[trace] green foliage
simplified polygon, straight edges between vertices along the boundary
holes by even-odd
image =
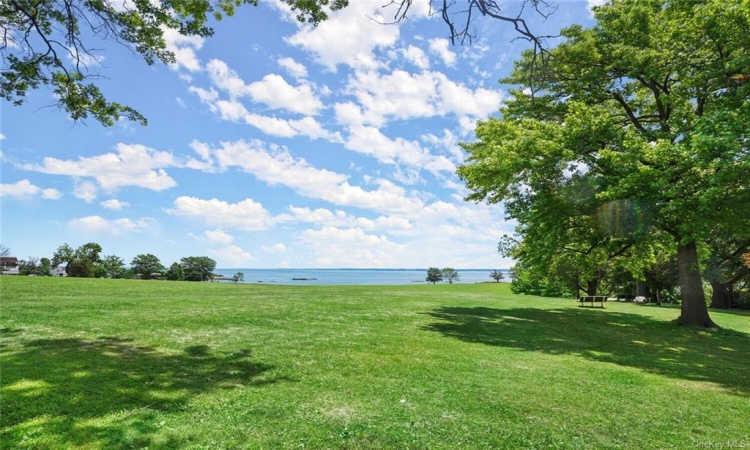
[[[180,264],[182,265],[184,272],[184,279],[187,281],[210,281],[213,277],[213,272],[216,266],[216,261],[206,256],[202,256],[198,257],[185,257],[181,259]]]
[[[101,262],[101,266],[105,274],[104,276],[110,278],[123,278],[125,274],[125,261],[121,258],[115,255],[108,255],[103,258]]]
[[[165,33],[171,29],[185,36],[209,37],[214,32],[208,23],[233,15],[236,8],[244,4],[257,5],[258,0],[165,0],[122,2],[66,0],[51,2],[42,2],[31,0],[13,0],[4,3],[0,10],[0,25],[3,31],[0,44],[4,60],[3,69],[0,75],[0,97],[16,105],[23,104],[30,90],[46,87],[51,88],[60,106],[76,121],[92,117],[105,126],[113,126],[121,117],[146,125],[146,118],[131,107],[108,101],[98,87],[90,81],[100,76],[96,69],[96,49],[102,40],[117,42],[136,52],[149,65],[159,61],[167,64],[176,62],[174,53],[167,48]],[[347,5],[347,0],[283,0],[296,14],[299,21],[317,24],[327,18],[327,11],[341,9]]]
[[[67,275],[71,277],[88,278],[94,278],[96,273],[96,268],[95,263],[88,259],[75,259],[67,264],[66,271]]]
[[[512,270],[513,274],[510,289],[515,294],[535,295],[543,297],[571,298],[575,297],[575,293],[565,286],[561,280],[548,276],[544,276],[532,270],[522,268],[518,266],[514,266]]]
[[[180,281],[185,280],[185,274],[183,266],[175,261],[169,268],[166,272],[165,276],[167,280]]]
[[[430,283],[434,284],[443,280],[444,275],[441,269],[434,267],[430,267],[427,271],[427,275],[425,280]]]
[[[501,271],[497,270],[493,270],[490,274],[490,278],[494,280],[499,283],[499,282],[505,278],[503,273]]]
[[[35,257],[30,257],[25,260],[18,261],[18,271],[19,275],[27,276],[30,275],[37,275],[39,259]]]
[[[237,272],[232,276],[232,280],[236,283],[240,282],[240,281],[244,282],[244,273],[242,272]]]
[[[442,279],[452,285],[454,281],[456,281],[460,280],[460,275],[458,271],[456,269],[448,267],[449,268],[445,268],[441,269],[442,275]]]
[[[737,13],[747,7],[742,0],[693,2],[692,1],[613,1],[596,9],[597,26],[587,29],[575,25],[563,31],[563,43],[550,51],[542,68],[534,63],[535,54],[526,53],[505,82],[531,88],[512,90],[514,96],[501,108],[502,116],[477,124],[477,141],[463,145],[469,154],[468,162],[457,170],[471,191],[468,200],[504,203],[507,216],[518,221],[528,267],[576,265],[585,283],[598,283],[611,262],[635,247],[644,252],[653,235],[668,234],[685,263],[679,265],[683,306],[680,321],[700,326],[711,326],[702,291],[695,246],[718,225],[737,230],[750,223],[750,156],[750,83],[738,83],[730,75],[750,67],[750,15]]]
[[[152,254],[140,254],[132,259],[131,266],[132,270],[135,275],[143,279],[150,279],[159,277],[165,271],[165,267],[161,263],[158,257]]]
[[[51,262],[52,266],[56,267],[63,264],[69,264],[73,260],[74,250],[66,243],[57,248],[53,255]]]
[[[51,276],[51,272],[52,268],[50,259],[45,257],[44,257],[40,259],[38,268],[37,269],[37,275],[42,276]]]

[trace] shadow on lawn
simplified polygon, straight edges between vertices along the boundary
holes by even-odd
[[[546,310],[529,308],[499,309],[480,307],[443,307],[427,314],[441,321],[426,325],[424,329],[441,333],[446,336],[468,342],[553,354],[572,354],[593,360],[638,368],[648,372],[677,379],[715,383],[737,395],[750,396],[750,335],[730,330],[704,331],[678,326],[639,315],[587,309],[560,309]]]
[[[172,442],[166,433],[156,436],[163,424],[155,420],[159,413],[178,411],[184,408],[192,397],[216,389],[235,389],[278,382],[284,379],[270,376],[271,366],[252,361],[248,350],[214,356],[206,346],[187,347],[183,353],[172,354],[135,344],[132,339],[101,337],[95,340],[71,339],[48,339],[25,342],[10,352],[6,346],[2,355],[2,425],[0,429],[0,448],[17,448],[25,445],[37,448],[86,447],[117,448],[176,447],[178,443]]]

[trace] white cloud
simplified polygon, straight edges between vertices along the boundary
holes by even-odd
[[[272,253],[285,253],[287,250],[286,246],[282,243],[276,243],[278,244],[270,245],[271,246],[263,245],[261,246],[261,250],[265,252]]]
[[[417,47],[411,45],[406,48],[400,50],[401,55],[408,61],[412,63],[420,69],[425,70],[429,68],[430,64],[428,57],[423,50]]]
[[[233,242],[234,239],[231,235],[220,229],[214,230],[208,230],[204,232],[205,236],[207,237],[209,241],[220,244],[227,245]]]
[[[289,74],[296,78],[303,78],[307,77],[307,70],[305,66],[299,63],[289,56],[285,58],[280,58],[277,62],[280,66],[287,70]]]
[[[403,249],[403,245],[392,242],[386,236],[369,234],[358,228],[346,228],[325,227],[317,230],[306,230],[298,235],[298,241],[314,254],[314,263],[321,266],[356,267],[395,267],[400,265],[399,256]]]
[[[77,181],[74,187],[74,191],[73,193],[75,197],[80,199],[87,203],[93,202],[96,198],[98,194],[98,190],[97,185],[89,181]]]
[[[295,87],[287,83],[281,76],[274,74],[268,74],[260,81],[251,83],[247,88],[252,99],[256,102],[263,103],[274,109],[281,109],[300,114],[309,115],[315,115],[322,108],[322,104],[312,91],[310,85],[302,84]]]
[[[158,151],[142,145],[131,145],[120,143],[116,145],[117,153],[108,153],[91,157],[80,157],[76,160],[65,160],[49,157],[44,158],[42,164],[22,164],[23,169],[42,173],[75,177],[93,177],[102,189],[110,191],[127,186],[135,186],[158,191],[176,186],[176,182],[162,168],[180,165],[170,153]]]
[[[353,216],[341,210],[332,211],[324,208],[319,208],[313,209],[306,207],[300,207],[288,206],[288,212],[275,217],[276,221],[280,223],[292,223],[297,222],[310,223],[320,227],[344,227],[359,228],[368,231],[376,231],[400,234],[407,230],[411,230],[413,227],[410,220],[393,216],[380,216],[374,219]]]
[[[383,2],[376,0],[357,0],[342,10],[329,14],[329,18],[317,26],[305,25],[295,34],[285,39],[288,43],[302,48],[312,54],[318,63],[335,72],[338,64],[346,64],[353,67],[364,67],[373,68],[381,66],[372,52],[378,48],[387,48],[393,46],[399,38],[399,26],[383,24],[392,21],[383,7]]]
[[[404,164],[413,168],[424,169],[434,173],[445,172],[455,172],[455,164],[443,155],[433,155],[416,141],[409,141],[400,137],[392,140],[383,134],[378,128],[363,126],[350,127],[350,135],[345,147],[357,152],[375,157],[379,162],[387,164]]]
[[[186,36],[173,29],[163,28],[165,41],[167,49],[174,53],[176,61],[172,66],[175,69],[183,68],[191,72],[200,71],[201,67],[200,61],[194,51],[202,48],[204,40],[201,36]]]
[[[451,114],[458,117],[467,116],[477,119],[481,119],[498,110],[502,100],[502,95],[500,91],[483,88],[472,89],[450,79],[441,72],[424,71],[418,74],[414,74],[401,70],[395,70],[388,74],[382,74],[376,71],[358,71],[348,81],[347,90],[356,97],[361,108],[359,114],[354,108],[345,104],[336,106],[337,116],[340,122],[346,122],[347,112],[353,115],[359,122],[376,126],[382,126],[390,119],[401,119],[426,118]],[[356,120],[347,120],[351,123]]]
[[[252,231],[268,229],[272,224],[272,219],[262,205],[251,199],[247,199],[236,203],[230,203],[215,198],[207,200],[188,196],[180,196],[173,202],[173,208],[165,210],[168,214],[196,219],[209,225]]]
[[[107,209],[115,211],[119,211],[130,205],[126,202],[121,201],[117,199],[110,199],[99,203],[100,205]]]
[[[430,39],[429,43],[430,51],[440,57],[444,64],[449,67],[454,67],[456,60],[456,54],[448,48],[450,42],[446,39],[440,38]]]
[[[218,113],[224,121],[242,122],[255,127],[267,134],[274,136],[291,138],[297,136],[304,136],[314,139],[321,139],[331,142],[343,142],[342,136],[337,132],[333,133],[325,130],[315,118],[311,117],[289,120],[275,117],[271,117],[249,112],[242,103],[236,100],[217,100],[217,96],[212,95],[212,91],[208,91],[195,87],[190,89],[197,94],[204,103],[208,104],[212,112]]]
[[[213,59],[208,63],[206,68],[212,81],[216,87],[228,93],[232,100],[243,97],[248,97],[257,103],[262,103],[273,109],[278,109],[305,115],[316,115],[323,106],[320,100],[315,96],[310,85],[304,82],[297,86],[291,86],[282,76],[275,74],[268,74],[261,80],[247,84],[221,60]]]
[[[61,198],[62,197],[62,193],[55,189],[51,188],[44,188],[46,189],[42,189],[42,194],[41,194],[43,199],[53,200],[57,200]]]
[[[67,224],[70,228],[80,232],[91,233],[104,233],[118,235],[128,232],[142,232],[151,227],[153,223],[153,219],[144,218],[133,220],[126,218],[109,220],[97,215],[93,215],[70,220]]]
[[[56,200],[62,197],[61,193],[55,189],[49,188],[44,189],[32,184],[29,180],[25,179],[11,184],[0,184],[0,197],[14,197],[20,199],[26,199],[40,194],[43,199]]]
[[[324,169],[319,169],[312,166],[303,159],[294,157],[284,148],[276,146],[269,148],[259,140],[249,141],[223,142],[222,147],[213,153],[221,169],[236,167],[253,174],[259,179],[271,185],[282,185],[295,190],[298,194],[306,197],[322,199],[337,205],[358,207],[386,213],[418,210],[422,205],[422,201],[412,195],[408,195],[404,189],[384,179],[375,180],[378,189],[368,190],[349,184],[345,175]]]
[[[234,267],[236,268],[244,266],[256,259],[251,254],[240,247],[235,245],[230,246],[218,249],[212,249],[208,250],[208,254],[217,261],[217,266],[228,267]]]

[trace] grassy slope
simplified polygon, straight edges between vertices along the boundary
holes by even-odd
[[[511,295],[504,284],[371,287],[357,286],[286,286],[1,277],[0,346],[1,393],[0,448],[530,448],[687,448],[699,445],[750,442],[750,315],[738,313],[711,313],[724,332],[703,332],[668,324],[679,313],[673,309],[609,303],[606,309],[577,308],[574,301]]]

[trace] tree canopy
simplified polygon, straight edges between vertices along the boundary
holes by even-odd
[[[518,220],[520,237],[547,236],[544,242],[556,247],[604,245],[606,252],[616,251],[617,246],[645,244],[657,233],[669,235],[676,248],[682,305],[679,322],[702,326],[714,326],[707,312],[699,268],[697,246],[719,225],[731,228],[734,233],[748,233],[750,216],[750,147],[750,84],[737,79],[750,65],[750,10],[741,0],[719,1],[616,0],[595,9],[596,26],[587,30],[577,25],[563,30],[563,43],[550,50],[542,73],[537,73],[533,87],[528,84],[536,55],[529,51],[517,62],[512,76],[503,82],[518,86],[501,110],[502,116],[477,124],[477,142],[463,145],[470,157],[458,172],[472,192],[468,199],[476,201],[505,202],[508,217]],[[542,258],[545,246],[523,238],[526,251]]]

